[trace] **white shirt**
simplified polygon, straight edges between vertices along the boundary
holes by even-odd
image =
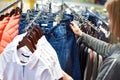
[[[47,63],[45,64],[48,64],[52,71],[52,73],[56,79],[60,79],[62,76],[62,72],[60,71],[62,71],[58,58],[56,51],[54,49],[46,39],[44,35],[42,38],[43,39],[39,39],[37,45],[36,45],[38,50],[43,54],[39,54],[40,56],[41,57],[45,59],[43,60]]]
[[[27,47],[25,46],[21,48],[18,50],[17,51],[17,46],[19,41],[23,39],[22,38],[25,34],[24,35],[20,35],[15,38],[6,48],[4,52],[0,55],[0,76],[4,77],[3,78],[3,80],[56,80],[60,79],[63,75],[62,74],[61,67],[60,67],[58,59],[55,51],[52,47],[48,42],[45,37],[46,36],[41,37],[38,42],[36,46],[38,48],[33,52],[35,53],[31,53]],[[22,54],[29,56],[30,57],[24,57]],[[26,62],[24,63],[20,62],[22,61]]]

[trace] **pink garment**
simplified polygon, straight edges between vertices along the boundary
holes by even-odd
[[[1,22],[0,20],[0,40],[1,42],[1,38],[4,30],[9,21],[10,17],[8,17],[4,18]]]
[[[10,17],[10,19],[8,23],[3,32],[0,43],[0,55],[2,53],[4,49],[14,38],[14,37],[18,35],[18,30],[20,19],[20,15],[18,15]]]

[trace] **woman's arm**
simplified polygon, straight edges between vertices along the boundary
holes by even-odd
[[[81,37],[82,41],[83,42],[87,43],[87,45],[91,47],[93,49],[98,53],[102,55],[104,57],[110,56],[113,52],[117,49],[115,45],[110,44],[98,39],[91,36],[83,32]]]
[[[80,37],[84,43],[85,43],[93,49],[98,53],[102,55],[104,57],[110,56],[113,52],[117,49],[115,45],[112,45],[100,40],[89,35],[81,31],[78,26],[74,23],[71,23],[70,26],[72,30],[76,35],[80,36]]]

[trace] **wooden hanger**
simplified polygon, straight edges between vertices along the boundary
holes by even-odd
[[[22,10],[18,7],[15,8],[17,9],[11,9],[13,10],[9,13],[4,14],[6,15],[1,15],[0,17],[0,21],[4,19],[4,18],[9,16],[10,17],[14,15],[21,14]]]
[[[20,14],[21,14],[22,10],[18,7],[16,7],[15,11],[15,15]]]
[[[42,36],[43,35],[41,30],[39,26],[34,26],[33,29],[37,34],[38,35],[37,40],[41,38]]]
[[[24,37],[23,37],[22,41],[20,41],[17,47],[17,49],[19,49],[24,46],[27,46],[29,50],[33,53],[34,51],[33,45],[31,41],[27,36],[27,35]]]
[[[0,21],[2,21],[4,19],[4,15],[1,15],[0,17]]]
[[[27,46],[32,53],[34,52],[34,49],[33,49],[31,41],[27,38],[22,41],[18,43],[20,44],[18,45],[17,48],[18,49],[24,46]]]
[[[11,14],[7,13],[3,16],[6,17],[7,17]]]
[[[12,9],[12,11],[11,11],[9,16],[11,17],[12,16],[19,14],[21,14],[22,10],[18,7],[14,8],[16,9]]]
[[[35,37],[36,35],[36,40],[38,41],[40,37],[40,33],[38,29],[36,28],[34,28],[32,29],[34,33],[33,33]]]
[[[27,35],[27,38],[32,42],[32,46],[34,49],[35,51],[36,49],[35,44],[36,46],[35,42],[34,37],[31,33],[33,31],[30,30]]]
[[[12,9],[12,10],[9,15],[10,17],[14,15],[15,13],[15,9]]]
[[[32,36],[32,37],[34,44],[37,44],[38,38],[39,35],[35,32],[37,31],[32,30],[30,36]]]
[[[27,34],[25,36],[22,41],[20,41],[17,47],[17,49],[22,48],[20,47],[27,46],[29,48],[32,53],[33,53],[36,48],[35,45],[36,45],[38,40],[42,35],[41,31],[40,33],[40,28],[36,27],[33,28],[28,30]]]

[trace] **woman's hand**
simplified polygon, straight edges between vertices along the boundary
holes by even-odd
[[[73,80],[71,76],[70,76],[62,70],[63,76],[61,80]]]
[[[74,33],[75,34],[79,36],[82,36],[82,32],[75,22],[71,22],[70,26],[72,30]]]

